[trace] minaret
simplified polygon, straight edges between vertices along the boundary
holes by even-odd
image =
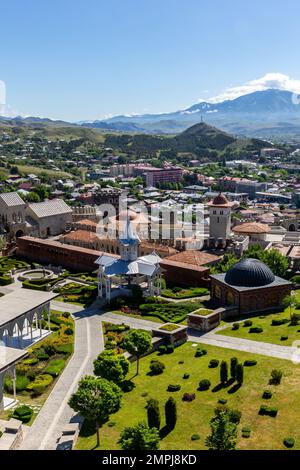
[[[228,201],[228,199],[221,193],[208,204],[210,215],[210,224],[209,231],[210,241],[209,245],[213,247],[218,247],[225,248],[228,240],[230,239],[231,231],[231,211],[233,203]]]

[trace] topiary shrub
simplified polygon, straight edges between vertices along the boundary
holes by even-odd
[[[32,382],[27,386],[27,390],[31,392],[35,396],[41,395],[53,381],[53,377],[49,374],[43,374],[36,376],[35,380]]]
[[[294,438],[288,437],[283,440],[283,445],[284,443],[285,447],[289,448],[293,448],[295,444],[295,442]]]
[[[284,341],[288,340],[288,336],[282,335],[284,336],[281,336],[280,340],[283,341]]]
[[[39,361],[45,361],[49,359],[49,355],[45,353],[41,353],[37,354],[37,357]]]
[[[195,393],[186,393],[188,392],[184,393],[182,400],[185,401],[186,401],[190,402],[194,400],[196,396],[195,397]]]
[[[239,424],[241,419],[242,414],[241,411],[235,409],[231,409],[228,411],[229,421],[235,424]]]
[[[186,373],[183,375],[183,379],[188,379],[190,376],[190,374]]]
[[[26,405],[22,405],[15,408],[12,417],[21,421],[24,423],[28,423],[31,419],[33,414],[33,410],[28,406]]]
[[[16,380],[16,391],[19,392],[25,391],[30,382],[30,378],[28,376],[22,375],[18,375],[17,373]],[[9,393],[13,393],[13,382],[11,376],[6,376],[4,382],[4,390]]]
[[[249,329],[249,333],[261,333],[263,332],[263,328],[259,327],[252,327]]]
[[[166,347],[166,353],[169,354],[173,353],[175,348],[173,344],[168,344]]]
[[[167,391],[171,392],[175,392],[180,390],[181,389],[181,385],[179,384],[169,384],[167,390]]]
[[[64,368],[65,366],[65,360],[63,359],[53,359],[55,360],[50,360],[47,367],[46,366],[45,373],[48,374],[49,374],[54,377],[57,377]]]
[[[244,320],[243,326],[246,327],[251,327],[253,324],[254,323],[250,320],[246,320],[245,322]]]
[[[162,374],[165,368],[165,364],[160,361],[156,360],[152,360],[150,364],[150,374],[153,375],[158,375]]]
[[[120,386],[123,392],[126,393],[131,392],[135,387],[135,383],[133,381],[129,380],[124,380],[121,384]],[[143,393],[142,396],[147,396],[148,394],[146,391],[144,395]]]
[[[215,359],[211,359],[213,360],[210,360],[209,365],[208,367],[210,368],[214,368],[218,367],[219,363],[219,360]]]
[[[271,326],[280,326],[289,322],[289,320],[287,319],[273,319],[271,323]]]
[[[44,345],[44,347],[45,353],[49,355],[50,356],[51,356],[55,355],[56,351],[55,347],[52,343],[48,343]]]
[[[73,334],[73,329],[69,327],[65,329],[64,334],[69,336]]]
[[[33,358],[29,358],[22,361],[24,365],[28,365],[32,366],[36,365],[39,361],[37,357]]]
[[[240,326],[239,323],[234,323],[232,326],[232,330],[238,330]]]
[[[200,440],[200,436],[198,434],[194,434],[191,436],[191,440],[194,441]]]
[[[257,365],[257,361],[255,360],[245,360],[243,364],[245,365],[243,366],[249,367]]]
[[[219,404],[225,405],[227,403],[227,399],[220,398],[218,401]]]
[[[272,393],[270,390],[265,390],[262,395],[262,398],[265,399],[271,399],[273,394]]]
[[[245,438],[249,438],[251,434],[251,428],[249,427],[246,427],[242,428],[242,437]]]
[[[198,345],[196,352],[195,353],[195,357],[199,357],[203,356],[207,354],[207,350],[202,348],[203,347],[199,347]]]
[[[158,350],[161,355],[166,354],[167,348],[165,345],[160,345],[162,346],[159,346]]]
[[[283,375],[282,371],[277,369],[273,369],[271,373],[271,377],[269,381],[269,384],[274,385],[278,385],[282,382],[281,381]]]
[[[203,379],[199,382],[199,386],[198,390],[201,391],[205,391],[209,389],[211,385],[211,382],[207,379]]]
[[[278,412],[278,408],[274,407],[272,408],[265,405],[261,405],[261,406],[259,410],[259,414],[262,415],[266,415],[272,417],[276,417]]]

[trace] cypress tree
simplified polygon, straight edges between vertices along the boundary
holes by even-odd
[[[158,400],[154,399],[150,399],[148,402],[147,407],[147,415],[148,425],[150,429],[155,428],[159,430],[160,428],[160,415],[159,404]]]
[[[165,404],[165,417],[166,425],[168,429],[174,429],[176,424],[177,418],[177,408],[175,399],[173,397],[169,397]]]
[[[231,358],[230,365],[230,372],[231,378],[236,379],[236,368],[238,363],[238,359],[236,357],[232,357],[234,358]]]
[[[244,368],[242,364],[237,364],[236,371],[236,377],[237,383],[241,386],[243,384],[244,376]]]
[[[227,383],[228,381],[228,365],[226,361],[222,361],[221,363],[220,370],[220,378],[221,382],[223,385]]]

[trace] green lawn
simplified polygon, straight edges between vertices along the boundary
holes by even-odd
[[[283,449],[283,438],[294,437],[296,442],[295,448],[300,449],[300,391],[299,387],[300,367],[288,361],[204,345],[208,354],[198,358],[194,357],[196,348],[189,342],[175,350],[174,354],[158,356],[157,352],[140,360],[140,375],[134,378],[136,363],[132,363],[128,376],[133,378],[136,386],[133,391],[124,394],[122,409],[110,418],[110,422],[105,424],[101,430],[101,449],[118,449],[117,443],[121,430],[125,427],[146,419],[146,399],[155,398],[159,400],[162,418],[162,428],[164,424],[164,416],[163,409],[165,401],[171,395],[176,399],[178,419],[175,429],[161,440],[161,449],[186,450],[205,449],[204,441],[210,430],[209,423],[220,398],[228,399],[227,405],[231,408],[239,409],[242,413],[241,423],[238,428],[239,434],[238,449]],[[235,355],[241,363],[248,359],[256,359],[258,363],[253,367],[244,367],[244,385],[232,394],[232,384],[227,388],[222,388],[217,391],[208,390],[203,392],[197,391],[199,380],[209,379],[214,387],[219,384],[219,368],[212,369],[208,367],[210,359],[229,360]],[[92,426],[87,424],[83,428],[77,444],[77,449],[93,449],[96,441]],[[158,376],[147,375],[151,359],[158,357],[166,366],[164,373]],[[285,373],[281,383],[278,387],[267,384],[273,368],[279,368]],[[279,410],[276,418],[258,415],[258,410],[262,404],[277,406]],[[196,399],[192,402],[182,402],[183,392],[196,393]],[[251,427],[251,437],[247,439],[241,437],[241,429],[246,426]],[[173,393],[167,392],[168,384],[181,384],[181,390]],[[262,400],[262,394],[265,389],[273,390],[273,397],[269,400]],[[192,434],[200,434],[200,441],[191,441]],[[182,378],[184,373],[189,373],[190,377],[186,381]],[[183,365],[178,363],[184,361]]]
[[[282,312],[270,314],[247,316],[253,322],[252,326],[264,328],[262,333],[249,333],[249,327],[244,327],[242,322],[238,330],[232,330],[232,324],[225,329],[219,331],[217,334],[230,336],[252,340],[259,341],[288,346],[292,345],[293,341],[300,340],[300,325],[292,326],[289,322],[278,326],[272,326],[271,324],[273,319],[290,319],[290,312],[289,308]],[[281,340],[281,336],[288,336],[287,340]],[[296,293],[299,302],[300,300],[300,291]],[[293,309],[294,312],[300,315],[300,310]]]

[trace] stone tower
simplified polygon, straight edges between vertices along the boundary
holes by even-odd
[[[209,246],[212,248],[225,248],[228,240],[230,239],[231,229],[231,211],[233,203],[228,201],[224,195],[220,193],[220,194],[213,199],[208,205],[209,207],[210,217],[209,240]]]

